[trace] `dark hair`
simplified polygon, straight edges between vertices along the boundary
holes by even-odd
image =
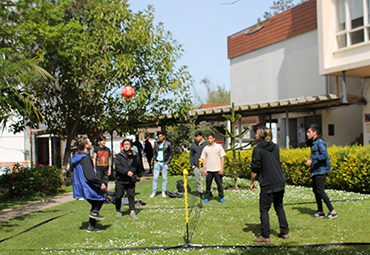
[[[132,140],[127,138],[124,138],[122,142],[122,146],[125,144],[123,143],[127,141],[131,144],[129,145],[132,146]]]
[[[100,135],[102,136],[99,136],[98,140],[101,141],[106,140],[106,137],[104,135]]]
[[[266,141],[267,142],[271,142],[272,138],[272,134],[271,130],[263,126],[260,127],[259,126],[256,132],[257,133],[258,133],[261,139]]]
[[[78,150],[84,150],[85,148],[85,146],[88,142],[87,143],[88,137],[81,137],[80,139],[79,137],[77,144]]]
[[[197,135],[203,136],[203,135],[201,131],[196,131],[195,134],[195,136],[199,136]]]
[[[158,136],[161,135],[165,136],[165,133],[162,131],[161,131],[157,133]]]
[[[317,133],[317,135],[320,135],[320,129],[318,125],[316,124],[311,124],[308,129],[312,129],[312,131]]]
[[[206,137],[209,138],[207,137],[212,136],[214,139],[215,137],[213,133],[209,133],[209,135],[208,133]]]

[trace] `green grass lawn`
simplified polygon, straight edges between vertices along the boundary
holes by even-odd
[[[339,191],[327,190],[329,197],[334,201],[333,205],[339,214],[338,218],[331,220],[316,219],[309,217],[317,210],[311,188],[287,186],[284,203],[290,230],[290,240],[277,239],[273,234],[279,232],[277,217],[273,209],[270,210],[270,221],[272,233],[270,244],[257,244],[251,240],[260,234],[259,208],[258,203],[259,191],[235,190],[225,190],[225,199],[228,203],[224,205],[217,200],[217,190],[212,191],[216,197],[201,209],[198,205],[200,201],[194,196],[196,187],[194,178],[188,177],[192,192],[189,196],[189,206],[196,205],[190,211],[189,232],[191,243],[198,248],[174,249],[135,250],[127,248],[153,247],[155,248],[181,246],[185,244],[186,236],[184,198],[163,198],[159,195],[150,199],[151,187],[151,179],[145,179],[137,185],[136,198],[148,203],[144,207],[136,207],[139,220],[135,221],[128,216],[128,206],[123,206],[124,215],[120,218],[116,218],[114,204],[104,204],[100,213],[107,218],[96,225],[105,231],[98,233],[87,233],[88,217],[90,207],[87,201],[74,201],[0,223],[0,240],[8,238],[0,243],[0,254],[370,254],[370,245],[358,245],[330,247],[291,247],[295,246],[334,243],[354,243],[369,242],[370,226],[368,215],[370,204],[370,195]],[[183,177],[169,177],[168,190],[176,191],[176,181]],[[21,234],[21,232],[57,216],[57,218]],[[200,245],[213,247],[199,249]],[[242,248],[232,246],[248,246]],[[249,181],[245,180],[245,186]],[[162,187],[160,181],[158,187]],[[220,246],[230,246],[225,248]]]

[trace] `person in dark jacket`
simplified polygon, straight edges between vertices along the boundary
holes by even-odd
[[[116,155],[115,161],[116,177],[115,187],[116,195],[116,217],[122,217],[121,208],[122,198],[126,190],[129,203],[130,217],[133,219],[138,219],[135,213],[135,197],[134,199],[135,191],[135,183],[141,179],[142,173],[141,174],[142,167],[140,158],[138,153],[132,150],[132,144],[130,139],[124,139],[122,143],[123,147],[122,151]]]
[[[315,124],[311,124],[307,131],[307,137],[312,141],[311,148],[311,156],[306,165],[311,167],[312,182],[313,186],[313,190],[318,208],[316,213],[311,216],[315,218],[319,217],[323,217],[325,219],[333,219],[339,216],[334,209],[327,194],[325,192],[325,182],[327,174],[332,171],[327,151],[327,147],[325,142],[319,136],[319,127]],[[323,211],[322,201],[323,199],[328,208],[329,212],[326,217]]]
[[[96,220],[102,220],[106,217],[100,215],[99,212],[105,200],[102,189],[103,190],[107,189],[106,188],[105,184],[101,182],[94,170],[94,167],[92,159],[88,154],[88,151],[92,148],[92,144],[88,138],[80,138],[78,142],[78,152],[74,154],[71,161],[73,166],[74,171],[73,184],[73,198],[78,199],[85,198],[91,205],[91,209],[89,217],[89,225],[87,228],[87,233],[96,232],[102,231],[96,227]]]
[[[201,180],[199,174],[200,174],[199,165],[199,159],[205,146],[209,145],[208,144],[203,137],[203,135],[201,131],[196,131],[195,134],[195,140],[192,144],[190,148],[190,164],[192,168],[193,169],[197,184],[197,189],[199,193],[199,197],[203,192],[200,188]],[[205,183],[205,177],[203,171],[201,171],[203,180]]]
[[[160,173],[162,170],[162,197],[166,197],[168,166],[171,161],[173,156],[171,143],[169,141],[165,140],[165,136],[164,132],[159,132],[158,135],[158,140],[155,144],[154,149],[154,153],[153,158],[154,158],[153,181],[153,185],[152,192],[149,198],[153,198],[156,194],[157,186]]]
[[[256,139],[259,143],[253,150],[251,167],[252,171],[251,176],[251,182],[250,189],[255,190],[254,182],[257,176],[260,184],[260,209],[261,231],[261,236],[252,240],[256,242],[270,242],[270,235],[269,212],[272,203],[274,204],[274,208],[278,217],[280,228],[280,233],[275,236],[285,239],[289,238],[288,234],[289,230],[287,221],[283,205],[283,201],[285,186],[285,177],[281,165],[279,153],[279,147],[271,141],[272,139],[272,135],[271,130],[264,127],[257,129],[256,135]]]
[[[146,138],[144,146],[144,150],[147,161],[149,165],[149,170],[148,174],[152,174],[152,165],[153,153],[153,149],[152,145],[149,140],[149,137],[146,137]]]

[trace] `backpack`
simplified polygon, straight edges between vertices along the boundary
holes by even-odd
[[[184,193],[185,192],[184,185],[184,181],[182,180],[178,180],[177,183],[176,188],[177,186],[177,188],[180,193]],[[187,190],[189,194],[191,191],[191,189],[189,185],[187,185]]]
[[[168,190],[167,193],[168,196],[172,198],[181,198],[185,196],[183,194],[179,194],[179,193]]]

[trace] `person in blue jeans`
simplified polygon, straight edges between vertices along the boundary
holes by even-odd
[[[325,191],[325,182],[327,174],[332,171],[327,151],[327,147],[325,142],[319,135],[319,128],[317,124],[313,124],[308,127],[307,133],[307,137],[312,141],[311,150],[311,156],[305,165],[311,167],[312,183],[316,201],[317,205],[317,212],[310,217],[317,218],[322,217],[325,219],[333,219],[339,216],[334,209],[332,205],[328,196]],[[329,212],[326,217],[323,211],[322,199],[330,211]]]
[[[153,198],[156,194],[159,176],[161,171],[162,171],[162,197],[166,197],[167,182],[168,170],[168,166],[171,161],[173,156],[171,143],[169,141],[165,140],[165,135],[163,132],[159,132],[158,135],[158,141],[155,143],[154,148],[153,158],[154,158],[153,181],[153,185],[152,192],[149,198]]]

